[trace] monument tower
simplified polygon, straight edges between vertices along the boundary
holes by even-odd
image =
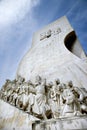
[[[31,79],[33,80],[36,74],[37,76],[38,74],[48,79],[48,80],[52,80],[59,77],[63,82],[66,82],[68,80],[72,80],[77,86],[81,87],[85,87],[87,83],[87,60],[86,56],[78,40],[74,30],[73,29],[69,23],[66,17],[63,17],[58,20],[38,31],[34,34],[31,48],[23,58],[19,65],[17,73],[17,75],[21,75],[23,77],[27,80]]]
[[[18,67],[16,75],[16,79],[12,81],[8,80],[6,82],[3,86],[0,93],[0,129],[9,129],[22,130],[20,129],[33,130],[43,129],[50,130],[56,130],[71,129],[73,126],[73,129],[87,129],[87,115],[86,117],[87,111],[87,58],[83,49],[82,48],[74,30],[65,16],[48,25],[35,33],[34,32],[31,48],[22,59]]]

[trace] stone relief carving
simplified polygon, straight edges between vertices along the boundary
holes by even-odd
[[[80,114],[81,116],[80,112],[79,103],[78,105],[78,100],[75,96],[73,92],[73,90],[67,88],[67,89],[63,91],[63,96],[64,104],[65,104],[61,114],[61,116],[67,116],[65,117],[69,116],[78,115]]]
[[[43,119],[47,119],[47,115],[50,110],[50,108],[48,104],[47,105],[46,91],[46,86],[45,88],[46,84],[46,79],[41,79],[39,76],[39,79],[36,79],[37,81],[36,80],[37,84],[35,86],[36,93],[35,97],[35,101],[33,107],[33,112],[39,115],[42,115]]]
[[[50,29],[46,32],[41,33],[40,36],[40,41],[45,39],[51,37],[51,35],[56,35],[60,33],[61,33],[61,29],[59,28],[57,28],[53,30]]]
[[[87,114],[87,92],[84,88],[80,88],[73,85],[72,81],[70,81],[67,83],[61,83],[59,79],[55,79],[55,81],[46,82],[48,81],[38,75],[35,78],[35,82],[29,81],[31,80],[25,81],[25,79],[19,75],[17,81],[16,79],[12,81],[10,80],[6,80],[5,84],[2,87],[0,93],[0,98],[14,106],[28,113],[32,114],[37,117],[41,119],[59,118],[64,117],[76,116],[80,115]]]
[[[50,90],[50,95],[49,102],[52,112],[52,117],[54,118],[58,118],[60,114],[60,110],[61,102],[60,104],[61,100],[61,91],[60,80],[58,79],[56,80],[55,80],[53,85],[51,89]],[[55,107],[54,108],[54,106],[55,106]]]

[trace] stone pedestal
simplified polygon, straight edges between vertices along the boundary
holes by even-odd
[[[32,130],[87,130],[87,116],[78,116],[78,117],[64,118],[54,119],[43,121],[35,121],[32,125]]]
[[[21,110],[20,110],[17,108],[1,100],[0,101],[0,130],[32,130],[32,121],[38,120],[38,118],[36,118],[33,116],[28,114]]]

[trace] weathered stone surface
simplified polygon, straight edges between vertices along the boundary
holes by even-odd
[[[50,24],[34,34],[31,48],[23,58],[21,61],[17,72],[16,79],[12,81],[8,80],[6,82],[2,89],[0,94],[0,98],[5,101],[0,100],[0,130],[32,130],[32,122],[39,120],[35,117],[41,118],[39,119],[44,119],[44,121],[36,122],[33,125],[33,130],[45,129],[49,130],[78,129],[87,129],[87,100],[87,58],[78,40],[74,30],[70,25],[66,17],[62,17],[62,18]],[[59,78],[58,82],[54,81]],[[32,116],[26,112],[33,114]],[[70,81],[70,84],[66,84]],[[35,78],[38,76],[40,78]],[[36,81],[35,83],[35,79],[37,79]]]
[[[48,85],[46,81],[46,80],[39,76],[36,76],[36,78],[35,83],[31,82],[30,80],[26,82],[24,81],[26,80],[21,80],[24,78],[20,77],[18,80],[8,81],[10,82],[6,81],[6,82],[3,86],[0,92],[0,98],[4,101],[23,111],[28,113],[40,119],[45,119],[43,120],[54,118],[54,119],[62,117],[62,118],[67,117],[82,115],[87,114],[87,92],[85,88],[81,88],[73,86],[73,82],[71,81],[69,81],[66,85],[65,83],[61,83],[59,79],[55,79],[55,81],[53,82],[51,81]]]
[[[32,124],[32,130],[87,130],[87,117],[85,116],[80,116],[76,117],[72,117],[68,118],[63,119],[65,118],[61,119],[62,118],[58,119],[53,119],[46,121],[37,121]]]
[[[0,130],[32,130],[32,121],[38,120],[38,119],[28,114],[23,112],[24,111],[17,109],[19,108],[16,108],[13,106],[1,100],[0,101]]]
[[[72,80],[75,85],[81,87],[85,87],[86,89],[87,81],[87,59],[83,50],[72,27],[70,25],[66,17],[63,17],[58,20],[50,24],[39,31],[36,32],[33,37],[32,46],[31,48],[23,58],[20,63],[18,68],[17,75],[21,75],[23,77],[27,80],[32,79],[30,80],[34,80],[36,75],[40,74],[39,75],[46,78],[47,80],[51,80],[51,81],[57,78],[60,78],[61,81],[65,83],[66,82],[69,80]],[[50,32],[51,30],[51,34],[50,36]],[[49,33],[49,37],[48,35]]]

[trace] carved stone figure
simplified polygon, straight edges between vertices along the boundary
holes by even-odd
[[[71,80],[66,84],[66,89],[68,89],[72,90],[73,88],[73,84]]]
[[[64,105],[65,104],[62,112],[61,113],[62,116],[66,116],[66,117],[70,116],[81,115],[80,111],[80,107],[78,103],[78,100],[75,96],[73,90],[71,86],[68,86],[67,89],[64,89],[62,96],[64,101]],[[69,88],[68,87],[71,87],[71,89]]]
[[[37,84],[35,89],[36,89],[35,102],[34,101],[33,112],[39,116],[41,115],[43,117],[43,119],[47,119],[47,114],[48,114],[48,112],[50,111],[50,108],[46,102],[48,100],[46,99],[46,95],[45,95],[45,85],[46,85],[46,80],[44,79],[42,81],[40,80],[40,77],[37,79]],[[41,81],[41,82],[40,81]]]
[[[82,114],[87,114],[87,91],[85,89],[76,87],[75,90],[78,94],[79,96],[78,101],[80,102],[80,106]]]
[[[22,98],[23,93],[25,93],[24,88],[20,86],[18,87],[19,91],[18,96],[16,102],[16,104],[18,108],[22,108],[23,101]]]
[[[41,78],[38,74],[35,78],[35,86],[39,85],[40,84],[41,84],[42,79]]]
[[[52,117],[54,118],[58,118],[60,114],[61,106],[61,102],[60,104],[61,98],[61,90],[62,86],[60,84],[60,80],[58,79],[57,78],[54,82],[54,84],[51,89],[50,94],[50,96],[51,100],[50,98],[49,103],[51,107],[52,113]],[[55,106],[55,107],[54,108],[54,106]]]
[[[12,80],[6,79],[6,81],[4,85],[2,87],[1,91],[7,90],[6,89],[7,87],[11,81]]]
[[[8,86],[7,93],[8,102],[12,104],[14,94],[15,94],[16,89],[16,85],[17,81],[15,80],[14,80],[10,82]]]
[[[87,114],[87,91],[82,88],[77,87],[73,86],[73,85],[72,81],[69,81],[68,84],[60,83],[60,80],[56,78],[54,82],[50,81],[51,82],[46,83],[46,79],[42,79],[38,74],[35,78],[35,83],[32,83],[31,79],[25,82],[25,79],[20,76],[19,76],[17,81],[16,79],[12,81],[8,80],[6,82],[3,86],[0,92],[0,99],[1,97],[4,101],[8,102],[13,105],[26,112],[34,115],[41,119],[55,118],[64,117],[75,116],[83,114]]]
[[[3,97],[2,95],[4,101],[8,101],[9,95],[8,97],[9,93],[8,95],[9,91],[4,91],[3,93]]]
[[[17,80],[17,82],[20,86],[23,82],[24,84],[25,79],[19,75],[18,75]]]
[[[3,86],[2,85],[0,97],[4,100],[7,101],[7,90],[9,89],[9,85],[11,82],[8,78]]]
[[[50,90],[52,89],[53,83],[52,81],[51,81],[47,83],[46,86],[46,93],[47,101],[49,104],[50,96]]]
[[[46,36],[48,39],[51,35],[51,30],[48,30],[46,34]]]
[[[22,109],[25,111],[29,104],[29,100],[27,92],[26,92],[22,94],[21,97],[22,105]]]
[[[16,106],[16,102],[18,97],[19,89],[17,88],[16,87],[13,91],[13,92],[10,97],[9,101],[12,105]]]
[[[6,94],[5,93],[6,97],[5,95],[6,99],[5,100],[9,102],[10,97],[13,92],[12,84],[11,80],[7,86],[7,88],[5,92]]]
[[[26,82],[26,88],[28,92],[28,93],[32,93],[35,94],[36,92],[35,91],[34,84],[30,81],[32,80],[30,80]]]

